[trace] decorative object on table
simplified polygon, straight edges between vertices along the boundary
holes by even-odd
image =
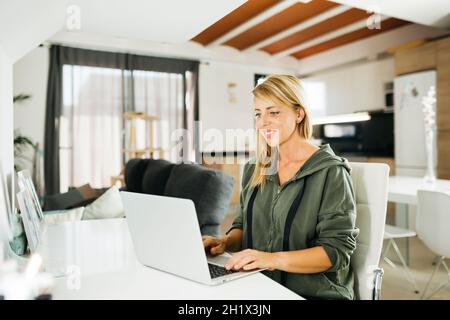
[[[30,251],[33,253],[36,252],[38,246],[40,242],[41,232],[41,223],[30,195],[26,190],[20,190],[16,195],[19,206],[28,243]]]
[[[6,178],[3,172],[3,170],[0,163],[0,249],[8,249],[2,246],[8,243],[11,250],[17,255],[21,255],[25,254],[27,246],[27,242],[21,217],[20,215],[13,211],[10,203],[9,194],[6,182]],[[7,255],[6,250],[2,253],[0,252],[0,261],[2,261],[3,257]]]
[[[425,133],[425,139],[427,158],[427,169],[426,174],[424,178],[426,182],[433,183],[436,179],[436,175],[434,166],[434,162],[436,150],[435,142],[436,120],[436,113],[435,109],[436,97],[436,91],[434,86],[431,86],[428,91],[427,95],[422,98],[423,110],[424,115]]]
[[[20,190],[25,190],[29,195],[35,210],[37,213],[39,220],[42,221],[43,219],[43,214],[41,205],[34,185],[32,179],[28,170],[23,170],[17,173],[18,180],[18,183]]]
[[[0,263],[0,296],[6,300],[16,300],[51,299],[50,290],[53,285],[53,280],[50,274],[39,272],[42,264],[42,259],[39,255],[35,254],[30,257],[24,271],[20,271],[15,260],[10,260],[4,263]]]
[[[11,217],[11,223],[12,239],[9,243],[10,248],[16,256],[21,256],[26,254],[28,244],[24,227],[22,218],[20,214],[15,210]]]

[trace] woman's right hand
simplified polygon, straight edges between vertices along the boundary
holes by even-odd
[[[208,253],[214,256],[214,255],[218,255],[224,253],[226,249],[226,238],[217,238],[210,236],[202,236],[202,239],[203,243],[206,253]]]

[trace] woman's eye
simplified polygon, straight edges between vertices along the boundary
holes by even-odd
[[[256,115],[255,113],[255,118],[259,118],[260,116],[260,114],[258,112]]]
[[[280,112],[270,112],[270,115],[273,116],[277,116]]]

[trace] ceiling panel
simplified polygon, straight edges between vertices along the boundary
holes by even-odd
[[[245,3],[203,31],[191,40],[206,45],[207,45],[245,22],[253,18],[281,1],[282,0],[250,0]]]
[[[369,37],[400,27],[409,23],[409,22],[393,18],[385,19],[381,24],[381,29],[373,29],[363,28],[343,35],[330,40],[324,42],[299,51],[292,54],[291,55],[296,58],[299,59],[309,56],[343,45],[362,39]]]
[[[240,50],[246,49],[256,43],[283,31],[332,8],[338,6],[336,3],[324,0],[316,0],[308,3],[303,3],[299,2],[278,13],[231,39],[224,43],[224,44]]]
[[[277,58],[290,56],[298,59],[318,53],[339,46],[384,32],[411,23],[391,16],[382,15],[369,10],[364,7],[342,5],[343,1],[311,0],[284,0],[280,1],[268,0],[250,0],[245,3],[206,29],[191,40],[211,47],[222,45],[248,52],[257,51],[267,53]],[[381,30],[369,29],[366,25],[368,18],[375,22],[374,15],[383,21]]]
[[[370,14],[358,9],[349,9],[349,10],[314,25],[308,28],[295,33],[270,45],[263,47],[261,50],[265,51],[271,54],[274,54],[282,51],[299,44],[340,28],[360,20],[366,19]]]

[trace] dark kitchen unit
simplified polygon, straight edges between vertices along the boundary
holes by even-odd
[[[394,123],[393,110],[385,109],[379,111],[373,111],[369,112],[370,120],[354,122],[320,124],[314,126],[313,137],[320,140],[322,144],[329,143],[337,155],[345,157],[351,158],[372,157],[394,158]]]

